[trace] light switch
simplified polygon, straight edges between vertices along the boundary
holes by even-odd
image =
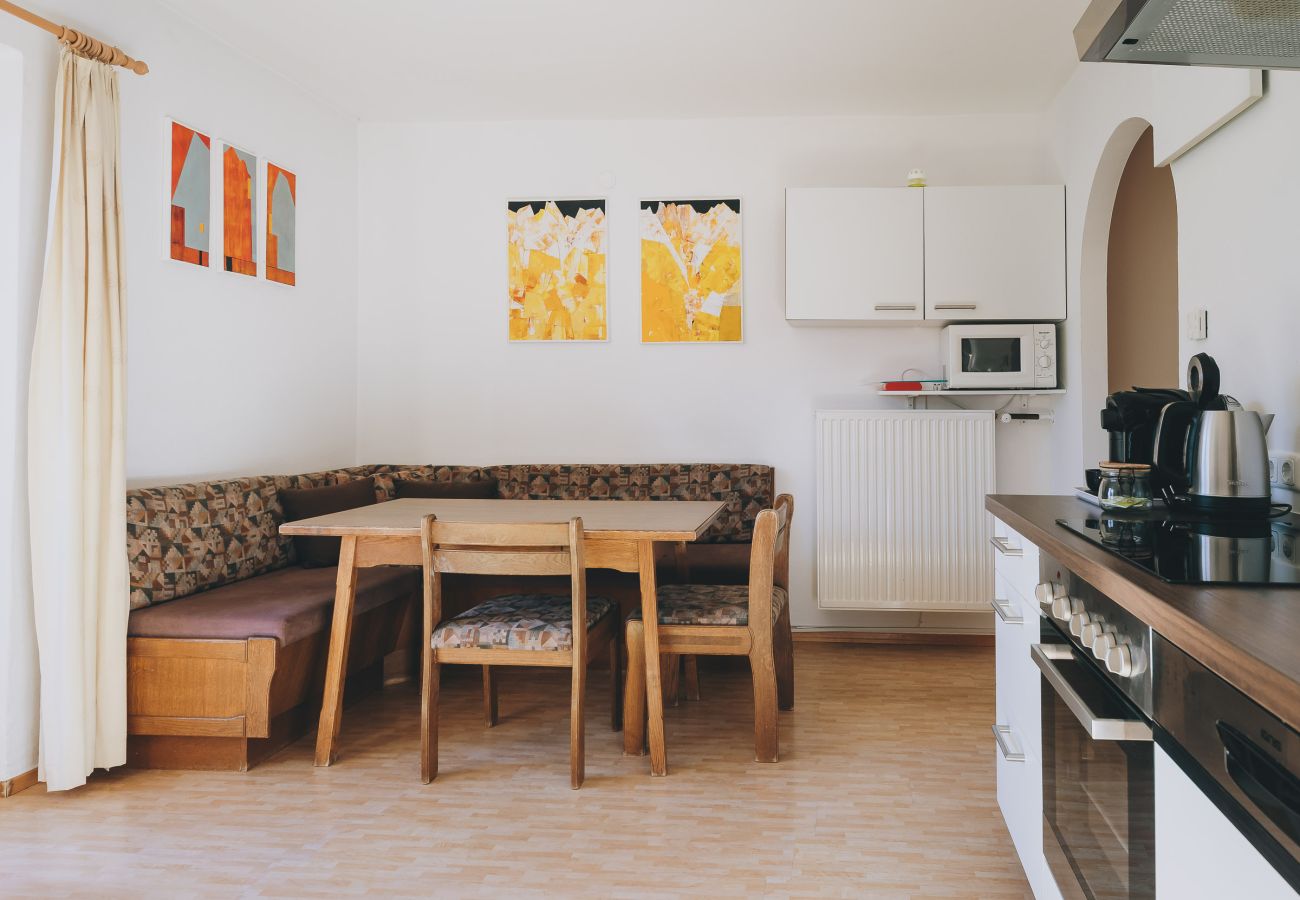
[[[1186,322],[1187,339],[1193,341],[1202,341],[1208,339],[1208,315],[1204,307],[1188,312]]]

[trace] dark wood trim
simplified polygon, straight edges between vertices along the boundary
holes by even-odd
[[[0,782],[0,798],[8,798],[39,783],[38,774],[38,769],[34,768],[11,778]]]
[[[994,634],[966,633],[891,632],[856,630],[796,630],[793,634],[794,642],[924,646],[967,646],[994,647]]]
[[[1300,593],[1294,589],[1172,585],[1055,524],[1058,518],[1095,518],[1100,510],[1073,497],[990,495],[985,499],[988,511],[1084,580],[1294,728],[1300,728],[1300,612]]]

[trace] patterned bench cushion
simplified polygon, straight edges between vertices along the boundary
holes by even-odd
[[[449,482],[482,481],[495,477],[490,469],[480,467],[462,466],[412,465],[377,465],[370,468],[367,474],[375,478],[377,492],[380,502],[396,498],[395,481],[402,480]]]
[[[749,543],[757,513],[774,502],[773,470],[770,466],[717,464],[611,465],[517,465],[489,467],[388,464],[360,466],[293,475],[259,476],[128,490],[127,498],[128,557],[132,610],[178,598],[288,566],[297,560],[291,540],[277,533],[284,516],[277,491],[327,486],[374,475],[378,501],[393,500],[395,479],[462,481],[498,477],[503,498],[722,500],[727,509],[701,540],[705,543]]]
[[[285,517],[278,493],[279,489],[327,486],[369,475],[369,466],[287,476],[259,476],[128,490],[127,495],[127,548],[132,610],[268,573],[289,565],[296,560],[291,539],[280,536],[278,530]]]
[[[757,514],[774,503],[774,470],[771,466],[720,464],[552,465],[512,465],[496,467],[493,472],[500,480],[502,497],[508,499],[621,500],[717,500],[726,503],[726,509],[701,539],[705,543],[750,543]]]
[[[748,624],[749,604],[749,590],[747,585],[714,585],[682,584],[660,586],[656,592],[659,623],[665,625],[701,625],[744,626]],[[774,623],[788,602],[788,591],[775,584],[772,589],[772,619]],[[639,621],[641,614],[635,611],[629,618]]]
[[[566,651],[572,649],[572,602],[569,596],[542,594],[513,594],[488,600],[441,624],[432,633],[432,647],[553,651]],[[591,628],[618,606],[605,597],[589,596],[587,600],[587,628]]]

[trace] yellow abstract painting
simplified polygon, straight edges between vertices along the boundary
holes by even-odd
[[[642,342],[736,342],[742,340],[742,294],[741,205],[739,199],[714,200],[666,200],[642,201],[640,211]]]
[[[607,339],[607,232],[604,200],[508,201],[508,254],[509,338],[513,341],[601,341]]]

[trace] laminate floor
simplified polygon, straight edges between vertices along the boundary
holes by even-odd
[[[785,896],[998,898],[1031,896],[995,801],[992,648],[797,644],[797,707],[781,716],[782,762],[771,766],[752,762],[751,696],[747,671],[727,661],[701,660],[704,699],[667,710],[670,777],[650,778],[647,759],[621,756],[621,736],[608,730],[607,675],[593,670],[588,699],[587,780],[581,791],[570,791],[567,770],[567,672],[509,669],[501,677],[501,724],[488,731],[481,725],[479,673],[466,667],[444,679],[440,777],[427,787],[418,777],[418,693],[412,685],[395,686],[347,710],[338,765],[313,769],[310,737],[246,774],[117,770],[63,795],[35,788],[0,802],[0,894],[7,896],[222,896],[309,897],[343,895],[486,897],[560,897]]]

